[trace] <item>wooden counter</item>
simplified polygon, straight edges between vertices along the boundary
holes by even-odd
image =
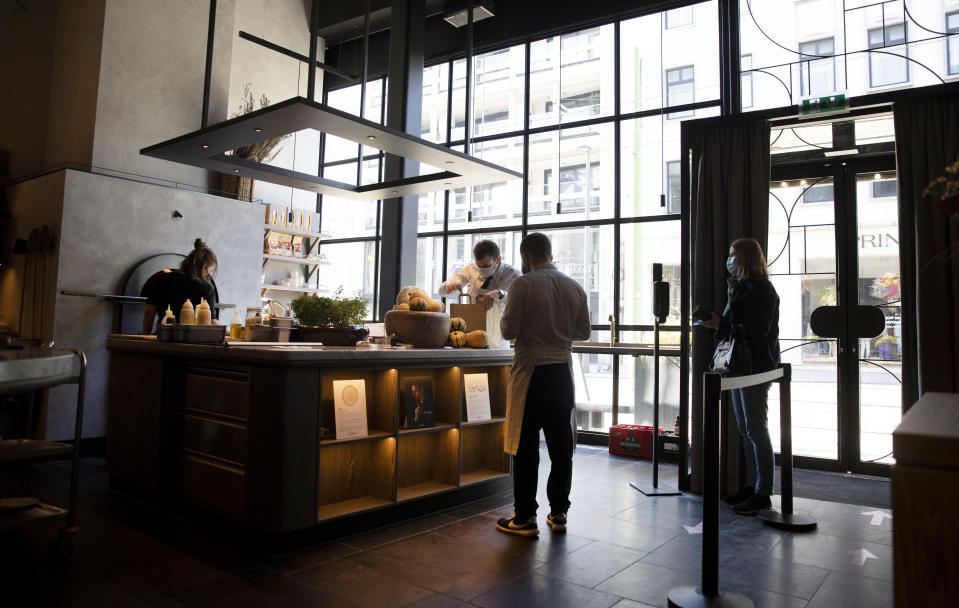
[[[110,363],[107,466],[113,482],[150,493],[165,502],[183,502],[218,515],[259,533],[284,534],[325,526],[337,536],[509,489],[510,460],[503,450],[507,377],[513,350],[433,349],[404,350],[328,347],[175,344],[115,335],[107,339]],[[326,439],[323,429],[333,429],[333,380],[364,379],[366,387],[369,436],[346,440]],[[422,429],[399,428],[403,381],[410,377],[429,377],[433,384],[436,426]],[[466,423],[463,373],[488,373],[492,421]]]

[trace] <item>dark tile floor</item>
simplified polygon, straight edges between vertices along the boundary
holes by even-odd
[[[540,539],[511,537],[494,530],[495,518],[511,513],[511,495],[502,495],[304,551],[276,557],[263,557],[212,533],[132,503],[109,492],[102,460],[84,461],[80,519],[82,529],[71,566],[52,566],[43,550],[55,531],[49,528],[0,539],[0,603],[4,606],[289,606],[454,608],[476,606],[491,608],[511,606],[561,608],[666,606],[666,593],[675,586],[699,584],[702,536],[686,530],[701,522],[701,501],[695,496],[648,498],[628,486],[628,481],[649,481],[650,464],[608,455],[605,450],[580,446],[575,457],[569,532],[564,535],[551,534],[545,524],[546,502],[541,490]],[[796,607],[893,606],[891,519],[872,524],[874,508],[801,499],[796,508],[811,512],[821,524],[816,532],[793,535],[768,528],[752,517],[737,516],[722,505],[720,541],[720,588],[747,594],[757,606]],[[39,467],[35,494],[66,486],[67,467],[58,463]],[[675,480],[675,469],[665,464],[660,475],[665,481]],[[549,465],[544,451],[542,469]]]

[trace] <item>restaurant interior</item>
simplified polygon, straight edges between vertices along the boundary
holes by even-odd
[[[5,77],[0,142],[0,606],[337,606],[341,607],[951,606],[958,591],[959,471],[959,0],[393,0],[0,0],[0,59]],[[482,266],[528,275],[520,245],[533,232],[549,237],[553,265],[585,292],[591,335],[569,345],[575,444],[568,527],[558,534],[541,507],[538,539],[501,533],[497,522],[514,514],[514,458],[508,451],[520,348],[500,323],[510,295]],[[727,250],[741,236],[758,241],[777,299],[778,367],[751,375],[722,367],[701,310],[728,311]],[[766,422],[776,458],[771,508],[747,515],[723,501],[744,485],[753,449],[738,427],[730,390],[771,381]],[[194,264],[205,301],[172,287]],[[545,507],[551,453],[541,440],[538,502]]]

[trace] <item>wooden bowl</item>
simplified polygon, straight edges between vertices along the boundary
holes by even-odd
[[[410,343],[417,348],[442,348],[445,344],[450,332],[451,319],[448,313],[442,312],[395,311],[388,311],[385,317],[385,331],[388,336],[395,335],[399,341]]]

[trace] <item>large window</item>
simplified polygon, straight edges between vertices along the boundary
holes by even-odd
[[[906,47],[905,24],[902,23],[868,30],[868,41],[869,49],[873,51],[869,53],[870,87],[877,87],[903,83],[908,81],[909,77],[908,62],[905,58],[900,58],[893,55],[906,55],[907,51]]]

